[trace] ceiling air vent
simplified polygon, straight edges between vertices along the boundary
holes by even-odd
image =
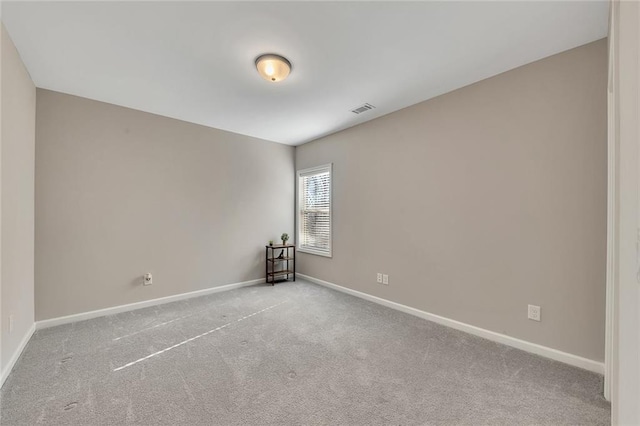
[[[368,103],[366,103],[362,105],[351,110],[351,112],[355,113],[356,114],[360,114],[373,109],[375,108],[374,106]]]

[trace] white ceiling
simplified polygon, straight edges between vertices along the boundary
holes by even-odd
[[[2,19],[37,86],[287,144],[300,144],[377,117],[533,61],[607,36],[608,1],[448,2],[129,2],[2,2]],[[274,84],[264,81],[254,69],[254,59],[262,53],[278,53],[288,58],[294,67],[288,80]],[[358,116],[349,110],[366,102],[377,108]]]

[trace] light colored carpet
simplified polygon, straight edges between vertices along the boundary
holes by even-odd
[[[486,425],[544,424],[609,425],[610,407],[601,395],[603,377],[501,345],[300,280],[294,283],[255,286],[38,331],[32,339],[2,390],[1,425],[102,425],[299,424],[367,425],[384,424],[453,424]]]

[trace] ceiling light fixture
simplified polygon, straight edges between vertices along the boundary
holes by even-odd
[[[256,67],[260,75],[266,80],[272,82],[277,82],[286,79],[291,70],[291,63],[284,57],[274,54],[263,54],[256,59],[255,62]]]

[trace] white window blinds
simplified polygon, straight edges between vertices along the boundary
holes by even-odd
[[[300,251],[331,257],[331,179],[332,165],[328,164],[320,167],[298,171],[298,243]]]

